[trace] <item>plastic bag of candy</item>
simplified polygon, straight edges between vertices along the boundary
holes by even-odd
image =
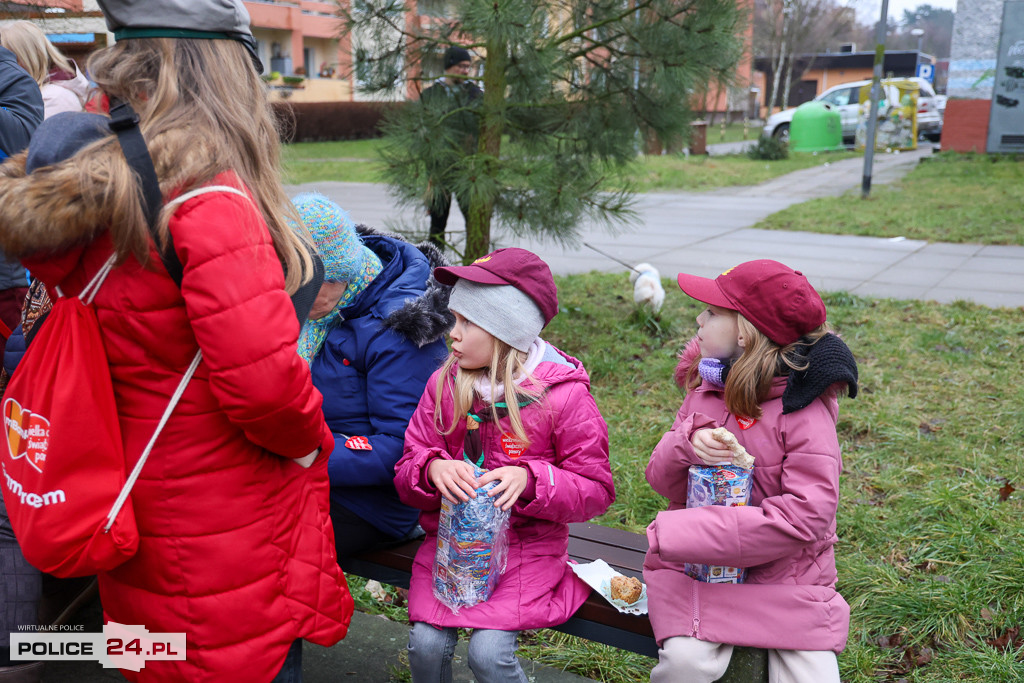
[[[752,470],[730,465],[718,466],[690,466],[689,471],[689,483],[687,495],[687,508],[703,507],[710,505],[741,506],[749,504]],[[746,576],[746,568],[685,563],[684,570],[689,577],[705,582],[716,583],[743,583]]]
[[[442,498],[438,530],[433,582],[435,597],[456,613],[462,607],[467,607],[488,600],[505,568],[508,546],[508,527],[510,510],[504,511],[494,506],[494,499],[485,495],[499,483],[494,481],[476,490],[477,497],[456,504]],[[478,478],[487,471],[476,467],[473,474]]]

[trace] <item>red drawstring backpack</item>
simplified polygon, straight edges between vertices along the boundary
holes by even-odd
[[[59,295],[50,312],[36,322],[31,342],[4,394],[2,403],[7,447],[0,452],[1,487],[10,522],[26,559],[38,569],[60,577],[87,576],[114,568],[132,557],[138,549],[139,536],[129,494],[154,444],[201,359],[201,352],[197,352],[133,471],[128,476],[108,362],[92,300],[115,261],[113,254],[78,296]],[[153,166],[133,112],[127,104],[113,108],[110,128],[116,132],[129,162],[139,174],[150,227],[153,231],[162,201]],[[169,274],[180,287],[183,268],[171,245],[160,255]],[[197,189],[169,203],[168,207],[206,191],[227,191],[247,196],[235,187],[212,186]]]
[[[114,568],[134,555],[140,539],[128,495],[157,437],[198,364],[202,354],[197,353],[132,474],[126,479],[125,461],[110,372],[92,299],[113,265],[113,255],[78,297],[59,296],[11,379],[2,402],[7,446],[2,458],[4,502],[13,528],[26,560],[40,570],[60,577],[85,576]]]

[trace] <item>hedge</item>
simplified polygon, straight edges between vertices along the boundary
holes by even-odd
[[[303,142],[375,138],[380,136],[379,124],[387,111],[403,106],[404,102],[295,102],[282,101],[273,103],[275,113],[281,124],[283,142]]]

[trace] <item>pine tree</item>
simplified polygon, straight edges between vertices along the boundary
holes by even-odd
[[[423,86],[421,63],[452,45],[465,46],[483,58],[482,97],[458,112],[415,100],[387,119],[382,155],[386,163],[386,179],[401,202],[424,206],[441,186],[453,189],[460,198],[469,197],[468,224],[463,259],[466,263],[490,250],[492,220],[513,235],[539,233],[564,244],[573,244],[580,221],[585,217],[612,225],[630,220],[632,196],[623,173],[646,139],[654,136],[663,141],[686,139],[693,114],[690,104],[691,94],[711,81],[729,78],[741,54],[742,15],[735,0],[458,0],[446,3],[444,18],[420,27],[412,9],[400,0],[353,0],[341,3],[339,12],[354,48],[357,81],[364,93],[403,92],[410,82],[417,91]],[[475,144],[468,145],[451,121],[468,116],[474,122]]]

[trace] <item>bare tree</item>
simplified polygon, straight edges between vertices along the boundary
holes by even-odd
[[[760,0],[755,7],[754,45],[758,54],[768,54],[772,72],[771,92],[766,100],[769,104],[769,110],[778,104],[784,107],[788,103],[791,83],[802,76],[803,71],[811,66],[812,62],[798,64],[797,55],[823,53],[837,44],[845,36],[853,36],[859,29],[852,6],[841,6],[837,0]]]

